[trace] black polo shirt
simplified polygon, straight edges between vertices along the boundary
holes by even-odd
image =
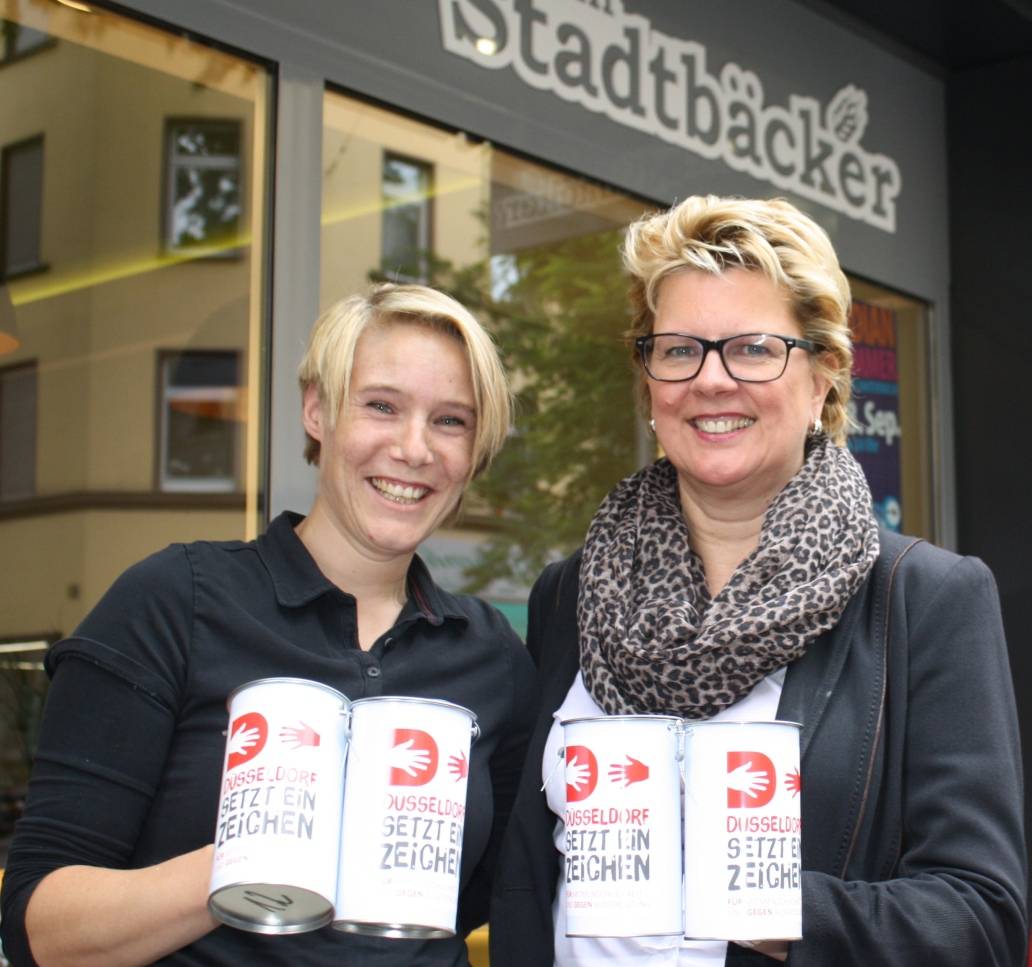
[[[460,926],[466,931],[486,919],[492,861],[511,806],[535,706],[534,671],[524,647],[504,618],[484,601],[438,589],[418,556],[408,571],[409,598],[394,626],[366,652],[358,648],[356,601],[325,578],[293,530],[301,517],[285,513],[255,542],[202,542],[168,547],[125,572],[71,637],[54,645],[46,667],[53,677],[25,817],[18,826],[5,877],[2,925],[5,948],[16,965],[32,964],[23,930],[24,910],[36,882],[53,869],[76,863],[117,868],[148,866],[213,842],[227,723],[226,696],[241,684],[261,678],[288,676],[324,682],[353,700],[386,694],[445,699],[474,711],[482,733],[471,750],[461,877]],[[294,936],[259,936],[223,926],[161,963],[189,965],[285,964],[291,967],[401,964],[458,965],[467,963],[464,940],[384,940],[344,934],[329,928]]]

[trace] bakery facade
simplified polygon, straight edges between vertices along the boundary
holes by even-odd
[[[595,506],[612,483],[654,457],[654,444],[634,406],[618,248],[623,227],[644,211],[698,193],[788,197],[830,233],[854,290],[857,357],[852,449],[866,469],[883,523],[957,547],[945,80],[810,3],[787,0],[409,0],[280,2],[0,0],[0,547],[0,709],[0,816],[18,812],[45,689],[40,660],[48,644],[69,633],[124,567],[173,541],[254,537],[280,509],[306,510],[315,478],[305,463],[295,373],[308,329],[322,308],[377,279],[421,280],[451,290],[493,328],[520,396],[519,423],[496,469],[476,487],[464,517],[428,543],[424,556],[442,584],[483,593],[523,628],[525,594],[544,561],[577,545]]]

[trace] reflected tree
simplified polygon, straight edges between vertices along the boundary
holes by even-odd
[[[429,282],[463,302],[492,330],[517,393],[516,430],[486,476],[477,481],[468,500],[470,515],[488,516],[492,535],[465,573],[468,591],[482,591],[498,580],[529,586],[547,562],[580,546],[597,505],[617,481],[636,469],[640,424],[634,405],[634,374],[624,336],[629,324],[625,280],[619,260],[621,228],[568,238],[459,267],[441,259],[428,258]]]
[[[0,756],[0,850],[12,831],[14,823],[20,816],[26,787],[36,748],[43,707],[48,686],[48,680],[41,664],[31,656],[26,657],[16,654],[4,654],[0,660],[0,736],[3,752]],[[0,866],[3,858],[0,854]]]

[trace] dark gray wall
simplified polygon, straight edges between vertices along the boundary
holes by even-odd
[[[948,91],[955,431],[959,546],[963,552],[981,556],[994,572],[999,585],[1022,726],[1027,787],[1032,777],[1032,517],[1029,447],[1029,362],[1032,358],[1032,135],[1028,100],[1032,87],[1032,57],[958,73],[951,78]],[[1032,831],[1032,810],[1026,808],[1026,827]]]

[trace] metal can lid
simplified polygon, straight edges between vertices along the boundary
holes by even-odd
[[[452,937],[456,931],[434,926],[352,920],[334,920],[332,924],[334,929],[344,932],[376,937],[400,939],[438,939]]]
[[[587,723],[642,721],[648,721],[672,723],[678,724],[684,721],[680,717],[656,714],[633,713],[631,714],[623,714],[596,716],[588,716],[565,719],[560,722],[560,726]]]
[[[456,703],[441,699],[429,698],[423,698],[415,696],[389,696],[385,695],[359,699],[350,703],[352,708],[367,704],[393,702],[437,706],[443,707],[466,714],[476,724],[477,716],[473,711]]]
[[[269,677],[246,682],[236,687],[229,693],[226,700],[227,708],[231,706],[233,700],[239,693],[254,687],[275,684],[284,684],[306,686],[319,689],[328,692],[341,701],[343,707],[347,707],[351,704],[349,699],[340,691],[324,683],[313,680],[290,677]]]
[[[255,933],[285,935],[316,930],[330,923],[334,914],[333,902],[311,890],[287,884],[265,883],[239,883],[223,886],[210,895],[208,905],[210,911],[219,921],[235,928]]]

